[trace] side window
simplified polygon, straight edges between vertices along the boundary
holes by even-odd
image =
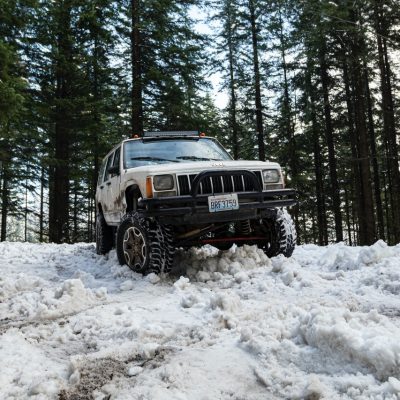
[[[117,148],[115,152],[115,156],[113,162],[113,166],[118,166],[119,169],[120,165],[120,161],[121,147],[120,147],[118,148]]]
[[[106,164],[107,160],[106,158],[102,163],[100,169],[98,177],[98,185],[99,185],[103,182],[103,178]]]
[[[111,167],[114,154],[115,153],[111,153],[107,159],[106,167],[104,177],[104,182],[109,180],[110,178],[110,174],[108,172],[109,167]]]

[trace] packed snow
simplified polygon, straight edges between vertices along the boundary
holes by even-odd
[[[0,243],[0,399],[82,399],[201,400],[230,399],[234,400],[289,399],[400,399],[400,245],[390,247],[380,241],[370,247],[349,247],[343,244],[320,247],[312,245],[299,246],[290,259],[281,256],[270,259],[256,247],[234,247],[223,253],[210,246],[178,252],[173,273],[168,276],[141,276],[118,264],[115,251],[106,256],[97,256],[93,244],[59,245],[50,244]]]

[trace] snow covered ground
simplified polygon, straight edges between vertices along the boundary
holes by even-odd
[[[381,241],[370,247],[353,248],[338,244],[323,248],[311,245],[297,248],[292,258],[277,257],[271,260],[254,247],[234,248],[225,252],[206,247],[179,254],[174,274],[160,279],[154,275],[143,277],[118,264],[114,250],[106,257],[96,256],[93,244],[45,245],[18,243],[0,243],[0,399],[83,399],[202,400],[229,399],[233,400],[274,399],[400,399],[400,245],[389,247]]]

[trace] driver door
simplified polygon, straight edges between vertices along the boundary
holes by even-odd
[[[120,222],[122,210],[122,194],[120,193],[121,171],[121,147],[118,147],[115,151],[111,167],[117,171],[114,173],[109,173],[107,185],[107,203],[109,208],[108,212],[108,216],[109,222],[116,224]]]

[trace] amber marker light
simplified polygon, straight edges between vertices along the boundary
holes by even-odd
[[[147,198],[153,198],[153,192],[152,181],[151,177],[147,177],[146,180],[146,194]]]

